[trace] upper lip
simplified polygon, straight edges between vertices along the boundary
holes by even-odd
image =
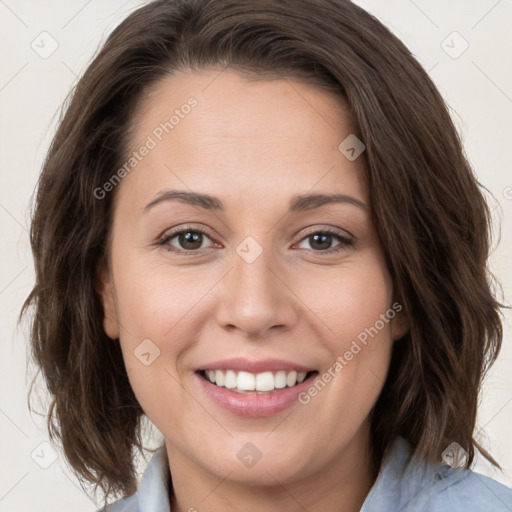
[[[229,359],[219,360],[201,366],[198,370],[225,370],[244,371],[257,374],[268,371],[287,371],[308,372],[315,370],[300,364],[285,360],[275,359],[250,360],[243,358],[231,358]]]

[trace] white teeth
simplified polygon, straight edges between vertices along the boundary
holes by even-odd
[[[291,386],[295,385],[295,384],[297,380],[297,373],[296,371],[292,371],[287,373],[286,382],[287,386],[291,387]]]
[[[220,370],[216,370],[215,373],[215,381],[218,386],[224,386],[224,373]]]
[[[304,381],[306,377],[307,373],[305,372],[298,372],[297,377],[297,383],[300,383]]]
[[[270,391],[274,389],[274,375],[270,371],[268,372],[260,373],[256,375],[256,384],[255,388],[259,391]]]
[[[229,370],[225,372],[224,386],[229,389],[232,389],[237,387],[237,377],[236,373],[232,370]]]
[[[274,384],[276,389],[281,389],[286,387],[286,372],[284,371],[278,371],[275,376],[274,379]]]
[[[307,374],[306,372],[288,371],[278,371],[274,373],[270,371],[255,374],[243,371],[237,372],[233,370],[207,370],[205,373],[206,378],[217,386],[242,392],[253,391],[266,392],[287,387],[292,387],[304,381]]]
[[[251,373],[242,371],[238,373],[237,380],[237,389],[245,391],[250,391],[255,390],[255,375]]]

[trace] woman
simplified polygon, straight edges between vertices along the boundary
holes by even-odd
[[[408,50],[379,22],[351,2],[330,0],[237,1],[219,0],[159,0],[135,11],[114,31],[77,86],[46,159],[39,186],[31,233],[37,282],[24,307],[35,305],[32,348],[54,398],[49,416],[50,435],[61,438],[65,455],[76,472],[104,490],[107,497],[122,497],[108,511],[332,510],[349,511],[430,510],[512,510],[512,490],[470,470],[476,448],[495,463],[473,438],[480,382],[500,350],[502,330],[498,303],[491,290],[487,269],[489,212],[440,95]],[[143,449],[139,422],[146,415],[165,437],[137,488],[132,448]]]

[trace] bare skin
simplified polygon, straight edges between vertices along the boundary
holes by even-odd
[[[405,334],[409,326],[402,310],[386,323],[306,405],[296,400],[280,412],[259,417],[247,417],[219,405],[206,392],[197,370],[209,363],[237,357],[254,362],[274,358],[315,369],[322,377],[364,329],[375,325],[397,300],[372,220],[363,157],[350,162],[337,147],[353,130],[348,113],[336,96],[292,79],[250,82],[231,70],[210,69],[199,73],[180,73],[155,85],[138,104],[131,149],[136,150],[172,112],[193,96],[198,102],[117,186],[109,267],[102,270],[102,295],[107,335],[119,339],[130,382],[145,413],[164,436],[174,487],[170,505],[173,512],[242,510],[251,511],[359,511],[376,477],[370,462],[369,412],[380,394],[388,369],[393,342]],[[225,205],[223,210],[210,210],[178,200],[162,200],[148,207],[166,189],[213,195]],[[356,199],[298,211],[288,211],[290,201],[298,195],[338,193]],[[148,366],[133,354],[146,338],[161,352]],[[237,455],[248,442],[262,457],[249,468]],[[197,249],[177,234],[159,245],[164,235],[179,229],[196,233]],[[253,237],[249,250],[262,252],[250,263],[236,250],[247,237]],[[320,249],[312,235],[325,233]],[[327,228],[343,238],[325,234]]]

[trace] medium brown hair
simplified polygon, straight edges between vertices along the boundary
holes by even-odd
[[[366,146],[365,159],[373,218],[395,288],[410,321],[410,332],[394,344],[389,374],[372,413],[372,454],[377,465],[397,434],[405,437],[420,456],[430,461],[439,460],[443,450],[455,440],[468,452],[467,468],[473,462],[475,446],[492,459],[473,439],[480,386],[485,372],[498,356],[502,337],[500,303],[495,299],[487,263],[490,246],[490,214],[479,184],[466,159],[447,108],[432,81],[403,44],[384,25],[358,6],[344,0],[157,0],[135,11],[115,29],[75,87],[45,160],[37,192],[30,234],[37,280],[21,311],[33,306],[31,354],[43,375],[52,399],[48,417],[49,436],[61,439],[65,456],[78,475],[99,486],[108,495],[130,495],[137,489],[132,449],[142,450],[141,423],[143,412],[129,384],[119,344],[107,338],[103,328],[103,310],[97,290],[97,273],[108,254],[108,236],[112,219],[114,192],[98,200],[92,191],[105,184],[126,159],[128,127],[134,126],[133,112],[144,91],[157,81],[180,70],[229,67],[251,77],[296,77],[335,93],[350,109],[358,135]]]

